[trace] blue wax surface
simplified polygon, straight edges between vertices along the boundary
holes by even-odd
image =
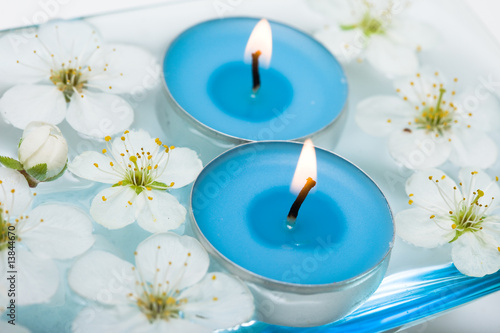
[[[299,212],[294,230],[286,229],[286,216],[296,197],[289,189],[303,144],[288,142],[262,142],[237,147],[223,154],[204,169],[194,184],[192,200],[192,206],[194,217],[201,231],[210,243],[225,257],[245,269],[269,279],[298,284],[325,284],[347,280],[368,271],[379,263],[390,249],[394,233],[391,213],[387,202],[380,190],[361,170],[342,158],[324,150],[316,149],[318,168],[317,184],[306,198]]]
[[[288,26],[271,22],[273,37],[273,51],[270,69],[260,69],[261,79],[261,88],[252,98],[252,79],[251,64],[244,64],[243,57],[245,47],[251,32],[259,20],[248,18],[228,18],[201,23],[185,31],[170,45],[164,60],[164,73],[167,86],[172,96],[183,109],[198,121],[215,130],[231,136],[249,140],[289,140],[307,136],[325,127],[338,117],[345,104],[347,97],[347,83],[343,70],[335,58],[320,44],[309,36]]]

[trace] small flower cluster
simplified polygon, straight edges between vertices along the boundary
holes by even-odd
[[[187,210],[170,191],[191,184],[202,169],[202,163],[194,150],[167,145],[142,130],[126,130],[133,122],[133,109],[121,95],[155,87],[149,83],[147,88],[142,83],[151,72],[146,70],[147,65],[157,70],[157,62],[151,54],[137,47],[116,44],[104,45],[98,32],[83,21],[42,24],[32,39],[16,48],[9,41],[10,35],[0,38],[4,58],[0,65],[0,84],[13,85],[0,97],[0,114],[7,123],[24,130],[18,149],[17,159],[0,155],[0,220],[0,279],[0,313],[7,309],[7,252],[15,245],[19,267],[18,289],[31,292],[19,292],[16,305],[48,303],[59,289],[61,275],[55,261],[74,258],[83,254],[94,244],[92,220],[78,208],[65,204],[42,204],[27,213],[35,195],[29,188],[62,177],[67,167],[74,176],[109,185],[96,195],[90,206],[90,216],[99,224],[109,229],[120,229],[135,222],[146,231],[156,234],[140,243],[135,254],[135,266],[106,251],[92,251],[80,257],[72,266],[68,280],[71,289],[77,294],[97,302],[80,312],[73,324],[73,332],[143,332],[148,331],[207,332],[217,329],[228,328],[249,320],[254,314],[253,296],[242,282],[224,273],[208,273],[209,257],[204,248],[194,238],[166,232],[179,228],[185,220]],[[65,119],[80,134],[93,139],[105,140],[101,152],[87,151],[68,161],[70,147],[57,125]],[[26,333],[28,329],[0,321],[0,330]],[[113,299],[101,299],[102,292],[109,292]],[[87,311],[94,311],[94,320],[88,321]],[[95,306],[106,306],[95,313]],[[66,181],[76,181],[68,174]],[[123,131],[122,136],[110,137]]]

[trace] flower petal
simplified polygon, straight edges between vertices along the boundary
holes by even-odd
[[[500,104],[497,98],[490,93],[484,93],[478,94],[478,91],[468,90],[462,94],[457,98],[458,102],[458,111],[466,118],[466,122],[471,124],[472,128],[481,129],[482,132],[498,131],[500,128]],[[479,103],[474,103],[477,99]],[[472,112],[472,116],[468,115]]]
[[[95,28],[86,22],[81,20],[71,20],[73,21],[55,22],[51,22],[40,26],[38,33],[38,37],[41,42],[37,52],[47,55],[49,60],[54,53],[54,58],[57,63],[64,63],[69,66],[72,63],[86,65],[90,56],[96,51],[101,43],[101,38]]]
[[[362,32],[358,29],[344,31],[335,26],[328,25],[321,29],[314,32],[313,36],[320,42],[343,63],[347,63],[353,60],[361,57],[367,42],[363,37]]]
[[[170,319],[168,322],[164,321],[157,322],[157,326],[151,326],[151,329],[144,333],[168,332],[189,333],[208,333],[213,331],[213,330],[203,326],[198,325],[194,323],[184,319]]]
[[[140,208],[137,219],[139,225],[146,230],[152,233],[159,232],[164,232],[178,228],[185,221],[186,211],[185,206],[182,206],[174,196],[164,191],[156,190],[147,191],[147,190],[141,193],[138,198],[138,205]]]
[[[136,279],[134,273],[132,264],[119,258],[113,254],[103,251],[92,251],[76,261],[68,273],[68,282],[70,287],[79,295],[88,299],[104,304],[116,305],[129,304],[130,300],[127,294],[134,292]]]
[[[117,229],[122,228],[132,223],[136,220],[136,205],[137,194],[133,189],[127,186],[118,186],[104,189],[93,199],[90,209],[90,213],[97,223],[98,223],[109,229]]]
[[[154,156],[155,158],[158,152],[163,152],[164,148],[156,143],[149,133],[143,130],[139,130],[137,131],[130,131],[126,134],[121,137],[118,137],[113,140],[112,147],[113,155],[118,156],[123,153],[125,156],[134,155],[143,151],[148,152]],[[123,136],[124,140],[121,140]]]
[[[121,333],[145,333],[168,332],[190,333],[203,332],[209,332],[209,330],[184,320],[180,319],[158,320],[150,323],[145,315],[135,306],[120,306],[111,308],[89,307],[82,310],[73,321],[72,332],[77,333],[112,332]]]
[[[479,199],[478,204],[495,206],[499,204],[498,201],[500,198],[500,188],[497,182],[492,180],[487,173],[479,169],[471,167],[460,169],[459,176],[460,181],[463,185],[462,190],[465,197],[472,199],[476,196],[472,194],[479,189],[484,192],[484,196]],[[492,201],[492,198],[496,198]]]
[[[489,235],[482,231],[478,231],[476,232],[466,232],[459,237],[453,244],[452,251],[452,259],[457,269],[464,274],[476,277],[481,277],[485,275],[494,273],[500,269],[500,253],[496,247],[491,245],[494,242]]]
[[[424,207],[429,210],[428,215],[435,214],[447,214],[449,211],[454,209],[454,197],[461,198],[461,193],[457,190],[453,190],[458,185],[442,171],[437,169],[428,169],[414,173],[407,181],[406,186],[406,192],[414,203],[420,207]]]
[[[180,236],[174,233],[162,233],[151,236],[139,244],[137,248],[136,263],[137,269],[146,281],[151,282],[160,281],[163,283],[168,280],[168,284],[172,290],[180,290],[193,285],[200,281],[207,272],[209,264],[209,258],[207,252],[196,239],[188,236]]]
[[[24,169],[27,170],[40,164],[46,164],[47,170],[44,179],[48,179],[56,176],[63,171],[67,163],[68,145],[66,140],[58,128],[50,124],[41,122],[30,122],[23,133],[22,141],[19,145],[18,152],[19,161],[22,163]]]
[[[59,272],[57,267],[51,259],[43,259],[26,250],[18,249],[17,253],[18,267],[18,288],[19,292],[17,301],[19,305],[25,305],[49,302],[50,298],[56,293],[59,285]]]
[[[40,121],[50,123],[55,125],[60,123],[64,118],[66,111],[66,103],[63,95],[55,86],[47,85],[19,85],[8,89],[0,100],[0,114],[4,117],[5,121],[20,129],[24,129],[31,121]]]
[[[394,19],[391,23],[390,28],[385,32],[394,43],[408,46],[409,47],[414,50],[426,50],[435,46],[439,40],[437,31],[432,27],[420,21],[419,21],[406,17],[403,19]]]
[[[487,134],[471,128],[467,128],[462,130],[456,130],[454,134],[451,138],[451,142],[453,149],[450,157],[450,161],[455,164],[462,167],[471,166],[479,166],[483,169],[486,169],[490,167],[496,162],[498,154],[498,148],[496,144]]]
[[[437,216],[436,218],[430,219],[430,213],[418,208],[414,208],[412,209],[404,210],[397,214],[395,218],[396,230],[399,237],[408,242],[417,246],[428,248],[433,248],[445,244],[453,239],[455,232],[451,227],[452,223],[451,220]]]
[[[26,179],[18,172],[12,169],[8,169],[0,166],[0,202],[3,209],[9,211],[9,213],[13,218],[24,213],[32,202],[32,194]]]
[[[170,185],[171,182],[175,182],[173,188],[180,188],[185,186],[194,181],[203,168],[203,165],[196,152],[188,148],[176,148],[169,151],[168,163],[164,171],[158,179],[160,181]]]
[[[0,38],[0,48],[2,51],[2,60],[0,63],[0,89],[0,96],[4,87],[9,87],[20,84],[32,84],[40,81],[44,79],[49,83],[50,67],[41,59],[40,55],[32,52],[39,46],[39,42],[34,38],[35,33],[29,33],[26,31],[21,32],[13,31]]]
[[[393,86],[402,98],[406,98],[414,107],[419,107],[419,111],[423,109],[422,102],[425,102],[426,105],[435,105],[436,103],[434,96],[439,96],[439,90],[441,86],[445,87],[449,87],[449,80],[440,72],[428,67],[420,68],[418,73],[412,73],[412,75],[407,76],[395,79],[393,82]],[[449,93],[444,95],[444,98],[448,98],[450,91]]]
[[[19,144],[18,155],[20,156],[20,160],[27,160],[33,157],[43,146],[47,140],[51,136],[57,137],[62,135],[62,134],[58,127],[52,125],[48,123],[40,122],[30,122],[25,128],[23,132],[22,140],[22,144]]]
[[[307,0],[306,2],[310,7],[310,8],[323,15],[329,20],[331,20],[338,24],[347,25],[356,24],[363,19],[363,15],[364,15],[367,9],[363,3],[354,1],[342,0],[331,0],[327,1],[321,0]]]
[[[135,46],[120,44],[112,44],[103,47],[102,53],[92,58],[91,65],[94,70],[90,73],[99,73],[96,75],[90,75],[88,79],[89,86],[108,92],[116,94],[121,94],[132,93],[137,94],[147,90],[151,90],[155,88],[160,80],[161,69],[154,56],[145,50]]]
[[[451,151],[451,143],[442,137],[435,139],[431,134],[427,134],[425,130],[413,129],[412,132],[404,131],[396,131],[390,136],[389,143],[389,152],[394,159],[410,169],[423,169],[436,167],[444,163],[449,158]]]
[[[406,75],[410,75],[416,72],[418,68],[418,59],[414,51],[406,46],[400,45],[395,43],[383,36],[375,35],[371,37],[365,52],[366,58],[371,65],[379,71],[389,77],[394,77]]]
[[[69,171],[79,177],[102,183],[115,184],[119,181],[124,179],[118,170],[110,165],[116,163],[114,160],[107,156],[93,151],[87,151],[74,158],[68,165]]]
[[[214,329],[228,328],[247,321],[252,317],[255,309],[252,295],[246,286],[238,280],[223,273],[209,273],[200,282],[181,293],[180,298],[185,298],[189,300],[183,307],[186,319],[198,324]]]
[[[134,117],[133,108],[122,98],[115,95],[104,93],[98,93],[86,90],[80,95],[73,95],[68,108],[66,119],[71,126],[80,133],[96,138],[102,138],[125,130],[132,124]]]
[[[88,250],[94,244],[94,238],[92,234],[92,223],[88,216],[78,209],[68,206],[52,204],[46,204],[35,208],[30,214],[23,229],[29,230],[22,233],[22,240],[33,253],[58,259],[65,259],[74,257]]]
[[[411,107],[408,103],[397,97],[391,96],[374,96],[365,99],[358,103],[356,115],[356,122],[361,129],[372,136],[385,136],[395,131],[399,131],[408,126],[408,122],[413,120],[413,111]]]

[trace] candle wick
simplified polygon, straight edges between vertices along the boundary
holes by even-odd
[[[260,81],[259,64],[258,60],[261,54],[262,54],[260,50],[258,50],[254,53],[252,53],[252,70],[253,84],[253,88],[252,88],[254,95],[259,90],[260,86]]]
[[[298,217],[299,210],[303,202],[307,196],[310,190],[316,185],[316,181],[310,177],[306,179],[306,183],[298,195],[291,207],[287,217],[287,226],[290,230],[291,229],[295,226],[297,215]]]

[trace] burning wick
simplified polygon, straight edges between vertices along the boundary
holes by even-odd
[[[252,69],[253,85],[252,90],[255,95],[258,91],[260,87],[260,83],[259,62],[259,56],[262,54],[260,50],[258,50],[254,53],[252,53]]]
[[[303,202],[312,188],[316,185],[316,181],[309,177],[306,182],[306,183],[298,195],[291,207],[287,217],[287,226],[290,230],[291,229],[295,226],[297,215],[298,217],[299,210]]]
[[[251,65],[253,82],[251,97],[255,98],[258,91],[261,85],[261,82],[259,70],[269,68],[272,55],[272,32],[270,24],[266,19],[261,19],[255,26],[251,33],[245,48],[244,55],[244,63]]]

